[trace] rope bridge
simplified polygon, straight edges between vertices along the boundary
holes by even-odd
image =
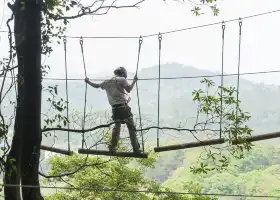
[[[145,153],[143,134],[143,131],[155,128],[157,129],[157,145],[154,149],[155,152],[159,152],[182,149],[206,146],[221,144],[226,142],[225,138],[222,138],[222,112],[220,113],[219,134],[219,139],[214,139],[166,146],[160,146],[159,130],[161,129],[178,130],[176,131],[186,130],[191,132],[195,130],[185,129],[178,129],[170,127],[160,127],[160,105],[161,83],[161,79],[168,79],[161,77],[161,58],[163,34],[169,34],[181,31],[219,24],[217,23],[206,25],[160,33],[156,34],[158,38],[158,74],[157,81],[158,79],[157,100],[157,126],[153,127],[143,128],[142,123],[139,89],[137,81],[136,84],[138,111],[140,124],[140,129],[136,129],[141,135],[141,140],[143,153],[138,155],[130,152],[118,152],[112,153],[108,151],[104,151],[88,149],[86,148],[85,139],[85,133],[91,131],[110,126],[114,124],[114,122],[89,129],[85,129],[85,122],[87,106],[87,82],[85,85],[84,104],[82,124],[82,129],[80,130],[69,128],[69,123],[67,123],[67,128],[48,128],[41,131],[43,132],[55,130],[66,131],[68,134],[68,149],[65,150],[41,145],[41,149],[67,155],[72,155],[73,153],[70,146],[70,132],[77,132],[82,133],[82,147],[77,151],[81,154],[91,154],[113,156],[128,157],[147,158],[149,154]],[[217,76],[221,76],[221,80],[220,84],[221,88],[220,92],[222,97],[223,95],[224,76],[229,76],[224,73],[224,47],[226,23],[236,21],[236,19],[232,20],[224,21],[221,24],[222,35],[221,36],[222,43],[221,54],[221,65],[222,73]],[[280,137],[280,132],[266,134],[255,136],[241,140],[237,140],[232,141],[232,145],[235,145],[243,143],[247,141],[251,142],[279,137]],[[240,69],[241,53],[242,27],[243,23],[240,17],[238,21],[239,26],[238,65],[237,80],[237,102],[239,101]],[[67,38],[74,38],[69,36],[63,36],[64,49],[65,71],[66,97],[67,103],[67,119],[69,118],[68,85],[67,52]],[[136,76],[138,73],[142,43],[144,38],[155,36],[155,34],[137,37],[138,41],[138,47],[136,69]],[[85,60],[83,43],[85,37],[79,37],[85,77],[87,77],[86,61]],[[249,18],[280,11],[280,10],[265,13],[246,17],[244,18]],[[238,116],[239,103],[236,103],[236,116]],[[169,79],[187,78],[198,78],[196,77],[174,77]],[[220,107],[223,112],[223,98],[221,98]],[[134,37],[109,37],[112,38],[136,38]],[[238,122],[236,120],[236,126],[238,126]],[[202,78],[206,76],[198,76]],[[103,38],[101,37],[93,37],[96,38]],[[280,71],[272,71],[274,72],[280,72]]]

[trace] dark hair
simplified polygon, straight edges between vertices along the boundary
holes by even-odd
[[[114,70],[114,74],[121,77],[127,78],[127,72],[125,68],[123,67],[118,67],[118,68]]]

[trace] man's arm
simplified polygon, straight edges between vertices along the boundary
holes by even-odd
[[[87,83],[91,86],[95,88],[100,88],[101,86],[101,84],[94,83],[88,80],[90,79],[86,78],[85,81]]]
[[[101,86],[101,85],[96,83],[90,82],[88,82],[89,85],[95,88],[100,88]]]
[[[125,79],[124,86],[125,90],[129,93],[131,92],[137,80],[138,80],[137,75],[135,75],[135,76],[132,83],[130,85]]]

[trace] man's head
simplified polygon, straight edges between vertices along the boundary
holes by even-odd
[[[127,72],[125,68],[123,67],[118,67],[118,68],[114,70],[114,74],[117,76],[127,78]]]

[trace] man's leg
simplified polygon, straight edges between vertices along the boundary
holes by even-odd
[[[113,126],[112,134],[111,145],[109,146],[109,150],[114,152],[115,150],[116,152],[116,147],[120,138],[120,134],[121,124],[122,123],[116,122],[114,128]]]
[[[131,117],[127,120],[126,124],[128,129],[131,142],[132,148],[133,146],[133,150],[136,154],[136,152],[141,152],[140,147],[140,145],[137,138],[136,132],[136,128],[134,122],[133,117]]]

